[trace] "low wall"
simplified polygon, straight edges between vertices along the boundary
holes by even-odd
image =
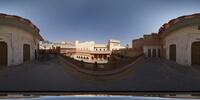
[[[124,70],[129,68],[139,60],[143,58],[143,55],[140,55],[136,57],[129,59],[131,58],[122,61],[112,62],[110,62],[106,64],[100,64],[94,63],[96,64],[87,63],[75,60],[72,58],[67,57],[62,55],[59,55],[60,59],[69,65],[70,65],[76,69],[77,71],[82,72],[87,74],[96,75],[108,75],[118,73],[124,71]]]

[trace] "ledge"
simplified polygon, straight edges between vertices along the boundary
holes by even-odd
[[[78,71],[86,74],[98,76],[103,75],[110,75],[119,73],[126,70],[127,69],[131,67],[136,63],[142,59],[145,57],[143,56],[138,57],[135,61],[134,61],[127,65],[120,68],[114,69],[115,70],[103,71],[97,71],[84,69],[79,67],[74,64],[72,64],[72,63],[68,61],[64,58],[62,56],[58,56],[60,60],[61,60],[65,63],[71,66],[77,70]]]

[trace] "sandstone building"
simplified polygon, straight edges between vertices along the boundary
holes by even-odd
[[[107,63],[113,50],[117,50],[125,48],[125,47],[120,45],[120,41],[116,40],[110,40],[109,39],[108,44],[97,44],[93,41],[89,41],[83,42],[76,41],[75,46],[76,44],[76,54],[74,55],[74,59],[79,60],[81,60],[85,62],[92,63],[96,63],[94,62],[101,63]]]
[[[90,63],[96,63],[94,62],[101,63],[107,63],[113,50],[115,50],[124,49],[125,47],[120,45],[120,41],[116,40],[109,40],[107,44],[96,44],[95,41],[91,41],[79,42],[78,40],[73,43],[74,42],[65,42],[57,43],[45,42],[41,42],[40,45],[40,49],[43,50],[55,50],[57,48],[61,49],[58,52],[64,55],[75,59],[76,60],[82,61]]]
[[[0,66],[6,66],[15,65],[32,60],[37,58],[39,46],[39,41],[43,40],[43,39],[39,33],[39,29],[27,19],[25,19],[21,17],[13,15],[1,14],[0,15]]]
[[[68,56],[72,57],[75,53],[76,52],[75,43],[67,41],[63,41],[59,43],[55,43],[47,41],[44,41],[40,42],[40,51],[44,51],[50,53],[58,53],[58,52],[66,56]]]

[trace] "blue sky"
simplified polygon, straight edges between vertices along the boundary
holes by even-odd
[[[82,41],[93,40],[99,43],[106,43],[110,39],[116,39],[120,40],[124,44],[131,44],[132,39],[138,38],[143,36],[143,34],[148,34],[152,32],[157,32],[161,25],[176,17],[196,13],[200,13],[200,0],[0,0],[0,12],[3,13],[18,15],[19,16],[30,19],[35,25],[39,27],[42,36],[50,41],[54,42],[67,41],[73,41],[78,40]]]

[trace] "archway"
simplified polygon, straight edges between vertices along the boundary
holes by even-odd
[[[177,45],[174,44],[170,45],[169,49],[170,59],[172,61],[176,61],[176,46]]]
[[[26,44],[24,44],[23,47],[23,60],[24,62],[29,61],[30,61],[30,45]]]
[[[8,54],[7,43],[5,42],[0,42],[0,56],[1,54],[0,59],[0,66],[7,66],[8,58]]]
[[[198,42],[196,42],[192,43],[191,52],[191,59],[192,65],[200,65],[200,41]]]

